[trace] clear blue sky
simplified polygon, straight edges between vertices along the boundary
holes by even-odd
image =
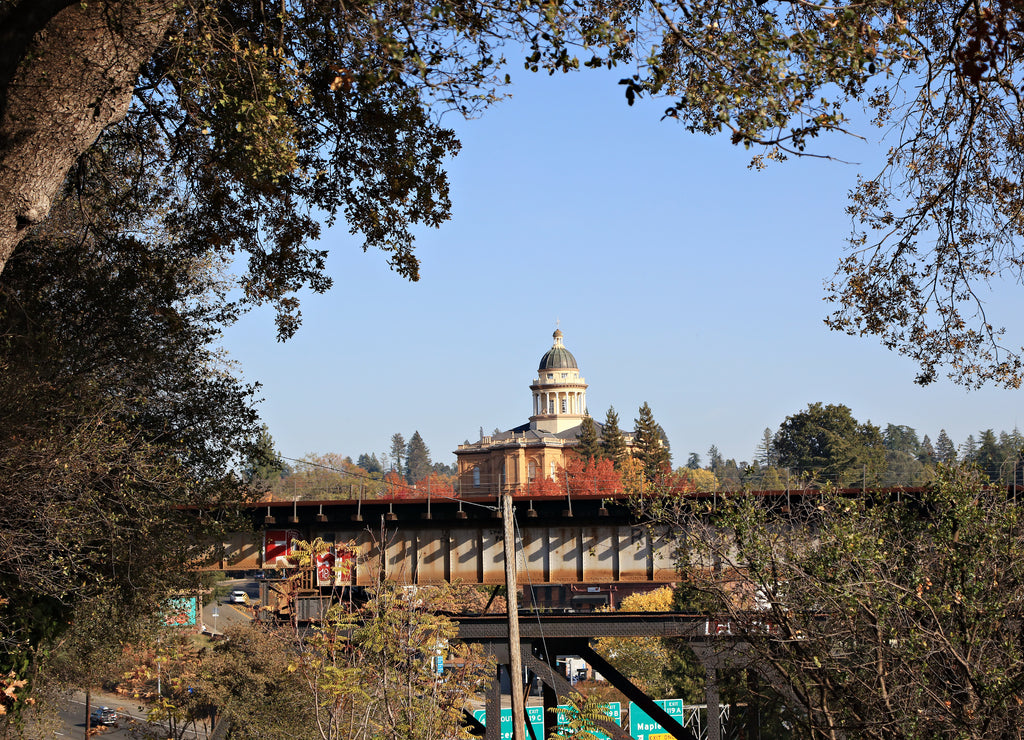
[[[646,400],[670,438],[676,466],[715,443],[726,457],[750,461],[763,432],[815,401],[847,404],[859,420],[910,425],[933,439],[944,427],[958,446],[972,432],[1024,425],[1016,392],[989,389],[970,392],[943,379],[924,389],[913,384],[916,366],[872,341],[830,333],[821,321],[828,312],[823,287],[843,252],[850,223],[844,212],[846,194],[859,171],[870,171],[877,148],[848,139],[832,142],[831,149],[861,165],[811,160],[792,161],[758,172],[748,169],[750,152],[658,120],[665,105],[645,100],[630,109],[616,81],[625,71],[549,77],[513,71],[512,97],[473,121],[445,118],[464,142],[461,154],[449,165],[454,217],[440,229],[420,232],[417,251],[423,263],[420,283],[408,283],[388,270],[382,253],[364,253],[342,223],[323,236],[335,287],[328,295],[303,297],[303,326],[294,340],[278,345],[271,313],[257,310],[228,331],[225,344],[248,380],[263,383],[261,412],[282,454],[295,458],[311,452],[351,454],[385,451],[393,433],[422,433],[435,461],[453,462],[455,447],[465,439],[525,422],[531,411],[530,383],[558,320],[588,384],[589,410],[599,421],[613,404],[626,428]],[[1003,322],[1023,314],[1020,289],[1008,284],[993,294]]]

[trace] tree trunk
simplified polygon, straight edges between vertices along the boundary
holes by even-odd
[[[17,0],[4,15],[3,39],[8,46],[0,58],[0,259],[0,272],[27,229],[45,218],[72,165],[107,126],[122,119],[127,112],[141,65],[152,56],[174,18],[173,0],[115,0],[68,4],[57,1]]]

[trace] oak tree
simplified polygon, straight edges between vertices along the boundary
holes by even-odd
[[[71,629],[89,629],[87,614],[106,615],[99,634],[115,643],[175,590],[197,585],[197,576],[181,567],[208,555],[203,536],[219,537],[225,527],[224,512],[249,497],[248,490],[233,472],[236,463],[253,456],[259,432],[252,388],[239,381],[213,345],[234,311],[221,297],[223,279],[206,246],[189,240],[186,233],[159,229],[149,218],[169,196],[150,176],[123,177],[135,163],[136,150],[112,134],[76,164],[67,195],[59,200],[52,217],[25,240],[0,277],[0,505],[4,512],[0,526],[0,669],[21,671],[76,618]]]
[[[689,533],[689,550],[681,565],[686,588],[703,599],[703,607],[723,614],[733,638],[745,647],[724,657],[746,670],[759,672],[783,691],[773,698],[792,707],[793,736],[818,739],[844,737],[915,739],[1014,737],[1024,717],[1019,695],[1024,679],[1024,659],[1019,633],[1024,590],[1024,524],[1021,507],[1001,490],[986,487],[976,470],[940,467],[936,482],[922,493],[897,497],[839,496],[828,493],[796,501],[789,512],[752,497],[720,500],[714,510],[686,510],[673,522]]]

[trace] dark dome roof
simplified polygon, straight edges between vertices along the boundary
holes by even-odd
[[[575,369],[578,368],[577,363],[572,353],[563,347],[553,347],[544,354],[540,361],[538,370],[541,371],[554,369],[571,368]]]
[[[560,330],[556,330],[553,335],[554,341],[553,347],[544,354],[541,359],[539,364],[538,371],[570,368],[577,369],[578,367],[575,357],[562,345],[563,334]]]

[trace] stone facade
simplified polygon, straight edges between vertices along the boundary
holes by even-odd
[[[541,357],[536,376],[530,386],[532,397],[532,413],[527,423],[495,435],[485,436],[477,442],[460,445],[456,451],[459,487],[463,494],[495,495],[504,490],[520,492],[532,481],[549,477],[557,482],[558,471],[573,457],[580,426],[587,412],[586,397],[587,385],[579,370],[575,357],[565,348],[562,331],[556,330],[553,335],[553,346]],[[632,435],[624,431],[627,441]]]

